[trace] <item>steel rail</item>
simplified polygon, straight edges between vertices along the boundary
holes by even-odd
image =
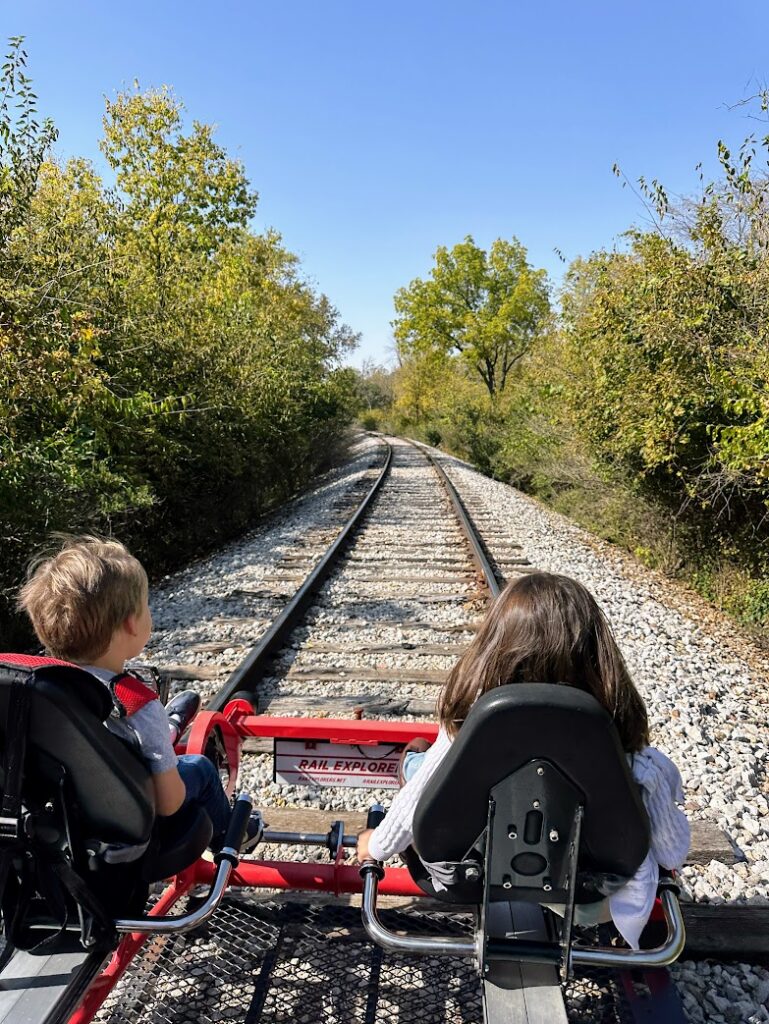
[[[438,461],[426,447],[419,442],[403,438],[425,456],[436,472],[451,502],[461,527],[470,547],[473,560],[483,577],[492,597],[496,598],[501,590],[499,582],[487,556],[480,533],[474,523],[455,486]]]
[[[334,565],[346,548],[372,502],[388,475],[391,467],[393,451],[392,446],[386,440],[382,439],[386,447],[386,455],[384,464],[377,479],[320,560],[247,656],[234,670],[223,685],[207,705],[208,710],[221,711],[236,692],[245,691],[254,696],[257,683],[263,677],[270,662],[286,641],[290,633],[296,626],[317,592],[329,575]]]

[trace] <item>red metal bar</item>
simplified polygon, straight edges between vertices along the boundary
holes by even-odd
[[[225,748],[229,773],[228,783],[226,790],[228,796],[232,796],[237,780],[242,733],[231,721],[218,712],[201,711],[197,714],[193,722],[186,745],[186,754],[203,754],[210,735],[215,728],[220,730]]]
[[[362,892],[362,882],[357,865],[339,863],[316,864],[274,861],[245,861],[232,873],[229,884],[234,886],[288,890],[321,891],[337,894]],[[102,973],[91,983],[79,1006],[69,1019],[68,1024],[90,1024],[107,998],[147,939],[145,933],[133,933],[123,938]],[[163,915],[195,885],[211,883],[217,866],[211,862],[202,858],[175,878],[152,909],[149,916]],[[387,868],[378,890],[381,895],[418,896],[425,895],[413,881],[408,871],[402,868]]]
[[[267,715],[251,715],[237,719],[237,727],[243,735],[253,736],[287,738],[302,740],[327,740],[333,743],[369,745],[391,743],[405,743],[417,736],[433,742],[438,735],[438,725],[433,723],[401,722],[384,722],[376,720],[316,719],[307,719],[295,717],[279,717]]]
[[[145,933],[131,933],[121,940],[104,970],[89,986],[79,1006],[69,1019],[68,1024],[90,1024],[108,996],[145,942],[146,937]],[[196,884],[196,864],[176,876],[147,916],[158,916],[163,915]]]
[[[239,730],[241,721],[246,717],[255,715],[255,710],[252,704],[244,699],[240,698],[236,698],[228,702],[221,713],[232,722],[235,728]]]
[[[326,891],[338,895],[342,893],[360,893],[362,889],[362,880],[357,866],[351,864],[286,862],[282,861],[243,861],[231,875],[230,885],[236,886],[287,890]],[[414,896],[425,896],[405,868],[387,868],[378,890],[381,895]],[[195,866],[195,878],[197,883],[210,883],[216,867],[209,861],[199,860]]]
[[[439,728],[435,723],[383,722],[374,720],[308,719],[249,714],[250,706],[244,701],[238,701],[227,707],[227,717],[217,712],[202,712],[197,715],[186,746],[187,753],[202,752],[211,729],[217,726],[221,729],[231,767],[230,786],[233,782],[233,768],[237,771],[241,741],[246,736],[293,738],[365,745],[405,743],[418,736],[434,742]],[[332,865],[274,861],[245,861],[232,874],[230,884],[235,886],[342,893],[361,893],[362,882],[357,866],[338,861]],[[103,971],[90,986],[67,1024],[89,1024],[145,942],[146,934],[134,933],[123,938]],[[150,917],[164,914],[196,884],[212,882],[215,864],[201,859],[174,879],[150,912]],[[381,895],[424,896],[405,868],[388,868],[379,886]]]

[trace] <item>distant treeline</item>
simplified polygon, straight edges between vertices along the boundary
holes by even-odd
[[[719,143],[722,179],[703,184],[698,196],[673,202],[659,183],[638,182],[650,222],[647,228],[630,230],[618,247],[573,262],[555,305],[543,271],[532,270],[519,243],[498,241],[486,253],[469,238],[452,249],[439,248],[431,275],[402,289],[395,298],[399,368],[392,372],[370,366],[359,383],[367,426],[388,423],[471,459],[483,470],[539,496],[600,534],[627,547],[649,564],[683,576],[709,598],[742,620],[761,627],[769,622],[769,224],[768,137],[749,138],[735,156]],[[765,117],[767,97],[755,98]]]
[[[168,90],[131,91],[107,102],[101,150],[113,174],[106,182],[84,158],[61,163],[50,156],[57,131],[49,121],[39,121],[20,39],[12,39],[0,82],[0,621],[3,644],[21,641],[12,601],[28,557],[52,531],[114,531],[157,571],[242,529],[258,513],[302,486],[333,454],[352,411],[352,371],[339,368],[339,359],[356,341],[325,297],[314,292],[301,278],[297,261],[275,233],[257,234],[248,227],[258,201],[241,166],[216,145],[211,127],[195,122],[186,130],[181,105]]]

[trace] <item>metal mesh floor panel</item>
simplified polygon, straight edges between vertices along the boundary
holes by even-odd
[[[362,930],[358,908],[319,901],[305,902],[246,894],[229,896],[209,924],[185,936],[151,938],[95,1018],[102,1024],[289,1024],[483,1024],[481,989],[474,964],[469,960],[440,957],[406,957],[388,953],[372,945]],[[627,1019],[624,995],[607,975],[596,973],[571,980],[566,991],[570,1022],[617,1024]],[[468,934],[472,921],[466,915],[384,911],[380,914],[387,927],[412,933]]]

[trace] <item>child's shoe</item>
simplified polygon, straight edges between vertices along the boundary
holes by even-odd
[[[178,694],[171,699],[165,709],[168,717],[172,743],[175,743],[184,732],[199,710],[201,702],[200,695],[192,690],[187,690]]]
[[[404,774],[404,766],[407,755],[411,753],[424,753],[430,748],[431,744],[425,738],[417,737],[407,743],[402,752],[398,767],[397,775],[399,784],[402,788],[406,781]]]

